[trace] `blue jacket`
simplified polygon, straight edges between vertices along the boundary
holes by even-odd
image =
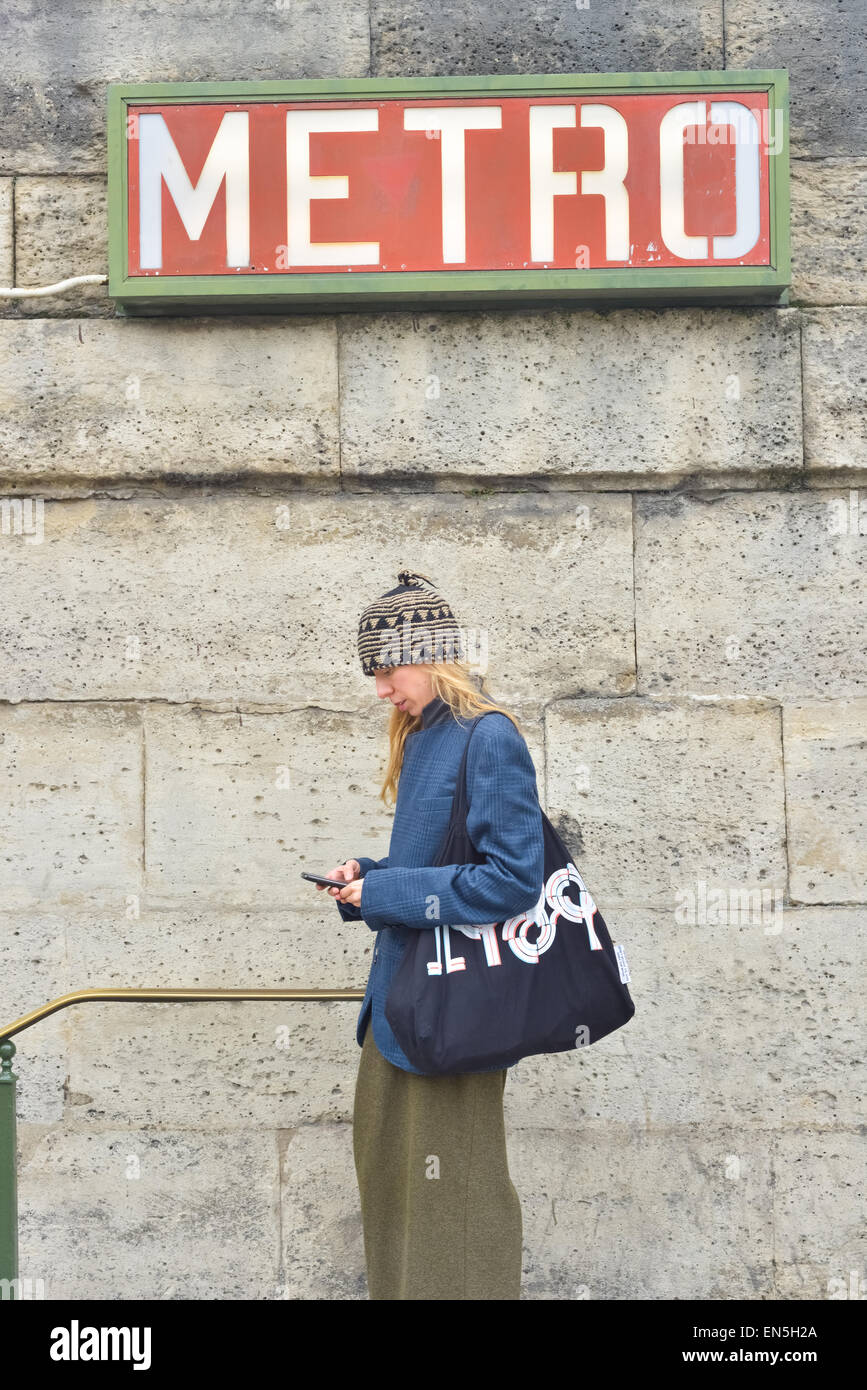
[[[542,823],[535,769],[526,742],[509,718],[498,712],[487,713],[474,728],[467,756],[468,831],[476,848],[486,856],[485,864],[430,867],[441,846],[450,817],[458,770],[467,740],[469,720],[458,717],[446,702],[436,696],[422,711],[422,727],[407,735],[399,781],[388,856],[378,861],[358,855],[363,881],[360,908],[335,902],[343,920],[363,920],[377,935],[364,999],[357,1023],[357,1041],[361,1046],[369,1013],[372,1017],[373,1040],[383,1056],[401,1069],[420,1074],[401,1050],[383,1013],[389,986],[400,963],[407,938],[390,924],[430,930],[437,924],[426,915],[432,893],[439,899],[437,922],[471,925],[501,921],[536,905],[543,888],[544,858]]]

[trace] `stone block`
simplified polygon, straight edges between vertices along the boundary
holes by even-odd
[[[153,1126],[193,1126],[200,1131],[285,1129],[316,1121],[344,1122],[350,1117],[360,1050],[354,1034],[359,1005],[354,1001],[289,1003],[230,1001],[217,1003],[93,1003],[80,1007],[69,1041],[69,1083],[81,1121],[105,1127],[138,1129]]]
[[[5,910],[65,910],[77,907],[122,906],[128,894],[141,892],[142,858],[142,734],[139,714],[133,707],[74,704],[0,706],[0,743],[6,792],[0,807],[0,841],[4,845],[0,866],[0,892]]]
[[[108,274],[108,229],[106,184],[101,177],[37,177],[19,176],[16,181],[15,221],[17,278],[20,285],[36,287],[54,284],[72,276]],[[19,316],[34,318],[115,316],[114,302],[108,297],[107,284],[78,286],[53,295],[20,300],[16,305]]]
[[[867,147],[867,110],[863,101],[863,73],[867,64],[867,38],[861,0],[840,0],[830,12],[824,0],[803,0],[795,6],[785,0],[769,0],[759,8],[750,0],[727,0],[725,11],[725,63],[720,65],[733,69],[785,69],[789,72],[791,124],[790,146],[792,155],[819,158],[848,155],[863,156]]]
[[[817,479],[820,486],[830,474],[837,482],[867,483],[867,413],[864,408],[865,384],[867,377],[867,312],[857,307],[805,312],[803,324],[804,418],[804,457],[808,477]],[[865,515],[860,535],[867,533],[867,519]]]
[[[807,903],[863,903],[867,898],[867,842],[864,789],[867,776],[867,699],[808,702],[783,708],[783,729],[790,884],[793,901]]]
[[[0,178],[0,284],[12,287],[14,280],[14,237],[13,214],[13,180],[9,178]],[[9,301],[4,301],[7,306]]]
[[[808,305],[867,305],[867,229],[863,211],[867,203],[867,160],[854,158],[803,159],[791,161],[792,296],[794,301]]]
[[[861,597],[867,572],[867,551],[862,537],[851,532],[848,495],[842,486],[834,491],[740,492],[721,497],[637,497],[635,501],[636,642],[640,693],[791,700],[808,696],[840,698],[867,693],[867,663],[861,631]]]
[[[147,778],[147,893],[152,906],[199,903],[221,908],[309,909],[315,888],[300,878],[300,873],[330,868],[346,854],[366,852],[377,859],[387,853],[392,815],[378,799],[385,752],[380,721],[374,713],[364,717],[312,708],[283,713],[242,714],[151,706],[146,710]]]
[[[669,487],[694,478],[714,487],[743,484],[744,477],[785,480],[801,467],[799,322],[796,311],[712,308],[652,310],[631,307],[606,312],[564,310],[346,316],[340,327],[341,457],[343,475],[365,485],[431,477],[439,487],[466,478],[545,480],[571,478],[601,489]]]
[[[698,894],[700,882],[729,885],[751,892],[786,888],[784,791],[779,711],[756,704],[706,704],[691,700],[589,700],[552,702],[546,713],[548,815],[571,850],[603,917],[627,907],[657,908],[673,914],[682,898]]]
[[[552,695],[627,693],[634,688],[631,500],[628,496],[548,493],[384,495],[373,498],[343,492],[297,495],[287,490],[281,497],[221,496],[42,502],[42,538],[13,532],[0,538],[0,582],[8,602],[0,617],[0,638],[8,657],[0,682],[4,699],[158,699],[277,705],[288,702],[323,709],[372,710],[378,702],[374,680],[364,675],[356,652],[361,608],[397,584],[397,572],[405,563],[434,579],[458,616],[471,666],[484,675],[493,696],[532,722]],[[22,512],[21,528],[39,518],[39,500],[12,498]]]
[[[774,1297],[774,1239],[772,1213],[772,1175],[768,1135],[701,1126],[661,1134],[619,1129],[603,1135],[530,1128],[509,1134],[510,1173],[522,1203],[525,1252],[523,1298],[530,1300],[701,1300],[766,1299]]]
[[[65,916],[1,911],[0,916],[0,1030],[68,991],[69,987],[66,966]],[[68,1076],[67,1017],[61,1010],[14,1036],[16,1055],[13,1060],[13,1070],[17,1077],[17,1114],[21,1122],[49,1124],[62,1120],[64,1101],[64,1084]]]
[[[284,1277],[280,1297],[292,1300],[368,1300],[368,1294],[359,1197],[353,1157],[351,1124],[319,1124],[301,1126],[285,1135],[286,1142],[281,1151],[281,1228]]]
[[[124,1122],[114,1129],[22,1127],[19,1187],[21,1277],[43,1280],[45,1299],[126,1301],[169,1300],[258,1300],[274,1296],[278,1281],[277,1265],[279,1181],[276,1135],[267,1131],[198,1132],[184,1127],[132,1132]]]
[[[859,1055],[860,998],[852,983],[862,978],[867,964],[867,911],[863,908],[800,908],[746,900],[737,884],[714,881],[707,888],[723,894],[689,921],[664,912],[620,911],[603,914],[613,940],[624,947],[632,978],[629,987],[637,1011],[623,1027],[593,1045],[553,1055],[525,1058],[510,1069],[507,1090],[510,1122],[519,1128],[542,1128],[563,1133],[609,1133],[619,1125],[646,1134],[688,1125],[727,1126],[737,1133],[798,1126],[805,1130],[858,1125],[861,1101],[851,1073]]]
[[[251,0],[240,12],[233,0],[192,0],[180,7],[172,0],[140,0],[123,10],[121,23],[110,0],[89,0],[56,10],[31,5],[30,0],[8,0],[4,7],[3,37],[8,92],[0,109],[0,172],[49,173],[101,173],[106,167],[105,115],[106,87],[109,82],[174,82],[300,79],[368,75],[370,46],[368,6],[356,0],[332,0],[326,15],[317,0]]]
[[[672,0],[654,4],[644,0],[616,13],[591,3],[566,6],[545,0],[534,7],[532,24],[520,0],[506,0],[498,4],[475,4],[469,9],[452,1],[433,7],[401,4],[394,0],[370,0],[371,72],[383,76],[474,74],[573,73],[718,69],[725,67],[721,13],[713,0],[699,0],[687,8]]]
[[[857,1130],[813,1132],[794,1129],[775,1134],[773,1143],[774,1187],[774,1212],[777,1298],[797,1300],[864,1299],[867,1250],[858,1196],[859,1177],[864,1171],[863,1135]]]
[[[0,320],[0,404],[0,450],[4,459],[0,485],[137,480],[166,483],[183,479],[245,480],[258,475],[293,474],[312,480],[337,476],[338,466],[336,355],[333,324],[327,320],[299,319],[287,324],[246,317],[229,322],[218,319],[162,320]]]

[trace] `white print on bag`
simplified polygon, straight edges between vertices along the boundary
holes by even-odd
[[[591,950],[604,949],[593,926],[593,917],[597,908],[575,865],[571,861],[551,875],[540,894],[539,900],[531,912],[523,912],[506,920],[499,933],[520,961],[531,964],[538,963],[540,955],[552,945],[556,935],[556,923],[562,917],[571,922],[585,922]],[[442,976],[444,960],[446,974],[466,969],[466,957],[451,955],[450,930],[459,931],[470,939],[483,941],[487,966],[496,966],[502,964],[496,923],[480,925],[457,926],[439,925],[433,929],[437,959],[427,963],[428,975]],[[579,890],[577,903],[565,896],[569,882],[575,883]],[[539,927],[539,934],[535,942],[526,939],[531,927]]]

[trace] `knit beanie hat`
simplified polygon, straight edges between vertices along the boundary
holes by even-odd
[[[449,604],[436,590],[432,581],[420,574],[404,570],[398,573],[399,585],[385,593],[364,609],[359,622],[358,649],[364,674],[370,676],[377,670],[394,666],[462,660],[464,656],[460,630]]]

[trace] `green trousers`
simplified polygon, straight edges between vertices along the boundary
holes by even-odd
[[[373,1300],[519,1300],[522,1260],[522,1223],[520,1201],[509,1176],[503,1107],[507,1070],[439,1077],[414,1074],[392,1065],[378,1051],[368,1022],[361,1053],[354,1100],[354,1157],[360,1195],[369,1298]]]

